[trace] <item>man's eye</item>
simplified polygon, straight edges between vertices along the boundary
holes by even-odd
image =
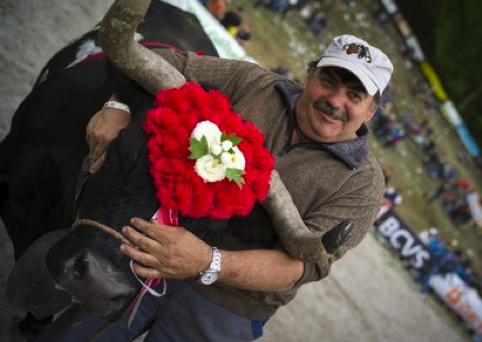
[[[326,87],[333,87],[335,86],[335,82],[334,81],[330,79],[322,78],[321,80],[321,84]]]
[[[362,97],[359,92],[353,91],[349,91],[348,94],[349,99],[354,102],[360,102],[362,99]]]

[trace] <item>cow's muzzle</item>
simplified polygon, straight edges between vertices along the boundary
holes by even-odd
[[[82,239],[77,236],[75,231],[50,249],[47,255],[47,267],[51,273],[57,285],[73,296],[74,301],[79,302],[86,311],[105,321],[113,321],[120,318],[137,294],[139,289],[139,285],[130,271],[127,258],[120,253],[116,247],[107,249],[101,248],[96,248],[95,240],[88,239],[92,244],[81,244]]]

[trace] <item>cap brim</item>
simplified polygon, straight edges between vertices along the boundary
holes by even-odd
[[[340,57],[335,58],[329,57],[322,57],[316,66],[319,67],[333,66],[338,67],[346,69],[352,73],[358,78],[365,88],[368,94],[372,96],[376,94],[378,90],[378,88],[373,80],[364,72],[360,66],[353,63],[349,61],[338,58]]]

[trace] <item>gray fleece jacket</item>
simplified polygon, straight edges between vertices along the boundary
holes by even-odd
[[[346,218],[354,222],[354,231],[342,248],[325,263],[305,263],[305,272],[294,289],[277,292],[261,292],[237,289],[218,282],[210,286],[203,286],[194,280],[190,282],[199,292],[231,311],[252,319],[267,319],[280,307],[293,299],[298,288],[306,283],[319,280],[327,276],[332,263],[343,256],[348,250],[359,244],[371,226],[378,211],[384,188],[384,181],[381,167],[368,149],[368,130],[364,125],[360,128],[356,139],[332,144],[308,143],[290,144],[295,123],[295,106],[302,89],[298,84],[287,81],[284,77],[266,70],[252,63],[221,59],[189,53],[181,54],[168,50],[155,50],[185,75],[187,81],[195,82],[217,89],[230,98],[234,110],[246,121],[252,122],[264,133],[267,147],[275,156],[275,167],[289,191],[307,227],[314,231],[326,232]],[[210,245],[233,251],[256,249],[283,249],[266,214],[260,205],[256,205],[250,216],[231,218],[224,231],[207,233],[202,237]]]

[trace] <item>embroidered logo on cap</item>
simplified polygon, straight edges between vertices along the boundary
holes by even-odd
[[[358,59],[360,59],[364,58],[366,62],[371,63],[372,61],[371,55],[368,47],[365,46],[361,44],[351,43],[350,44],[346,44],[343,46],[343,50],[345,50],[347,54],[357,54]]]

